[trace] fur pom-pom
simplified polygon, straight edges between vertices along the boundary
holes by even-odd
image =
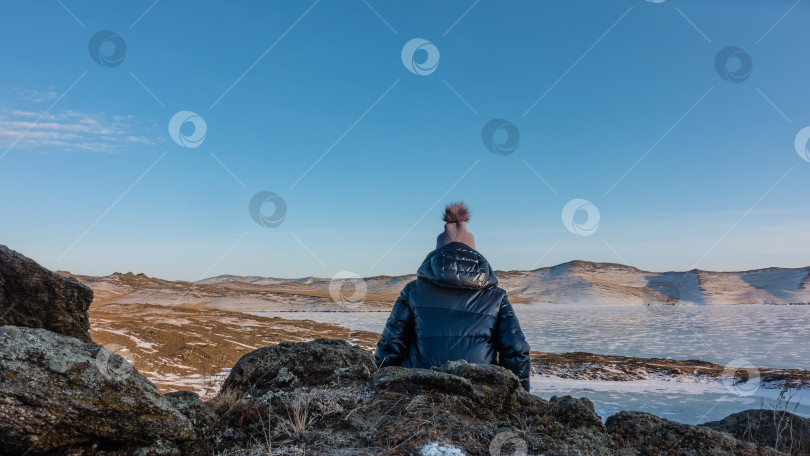
[[[444,213],[443,217],[443,221],[447,223],[467,222],[470,218],[469,211],[465,204],[462,201],[457,203],[453,203],[447,206]]]

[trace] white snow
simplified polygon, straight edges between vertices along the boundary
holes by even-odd
[[[661,304],[668,301],[688,305],[723,305],[777,303],[810,303],[810,287],[803,287],[810,279],[810,268],[785,269],[775,268],[738,272],[716,272],[697,270],[678,272],[649,272],[622,265],[605,263],[569,262],[557,266],[528,271],[516,271],[499,274],[500,286],[506,289],[511,295],[541,303],[575,305],[630,305]]]
[[[155,353],[157,350],[154,349],[154,344],[144,341],[136,336],[128,332],[121,330],[114,330],[107,328],[99,327],[94,329],[97,331],[102,331],[119,335],[124,336],[128,338],[134,342],[137,347],[143,348],[145,352],[150,353]]]
[[[423,446],[420,451],[420,456],[451,456],[456,455],[460,456],[465,454],[462,450],[452,445],[438,442],[434,442]]]

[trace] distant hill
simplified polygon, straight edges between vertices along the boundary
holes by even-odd
[[[567,305],[665,305],[810,304],[810,268],[773,268],[736,272],[717,272],[698,270],[679,272],[649,272],[625,265],[610,263],[596,263],[576,260],[555,266],[526,271],[497,271],[501,286],[508,291],[511,302],[518,304],[541,303]],[[356,302],[335,302],[330,293],[331,278],[308,277],[292,279],[253,276],[220,275],[195,282],[169,281],[148,277],[142,274],[118,273],[103,277],[83,276],[62,272],[61,274],[74,277],[91,287],[95,293],[94,304],[117,303],[135,303],[195,306],[249,312],[276,311],[383,311],[388,310],[405,284],[415,279],[415,275],[369,277],[364,279],[367,289],[364,300]],[[354,290],[344,288],[346,295],[351,295]]]
[[[503,288],[522,302],[536,302],[560,304],[641,305],[683,304],[696,305],[773,304],[810,304],[810,267],[798,268],[770,268],[738,272],[714,272],[695,269],[682,272],[646,272],[633,267],[611,263],[595,263],[583,261],[572,261],[555,266],[528,271],[510,271],[497,273]]]

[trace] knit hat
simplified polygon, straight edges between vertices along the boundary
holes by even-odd
[[[437,249],[452,242],[460,242],[465,244],[475,250],[475,245],[474,236],[466,229],[466,222],[470,219],[468,207],[462,202],[449,204],[445,209],[443,220],[446,221],[444,230],[437,238]]]

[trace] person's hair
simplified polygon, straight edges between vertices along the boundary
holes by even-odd
[[[443,221],[447,223],[467,222],[470,218],[469,211],[464,202],[450,203],[445,209],[443,217]]]

